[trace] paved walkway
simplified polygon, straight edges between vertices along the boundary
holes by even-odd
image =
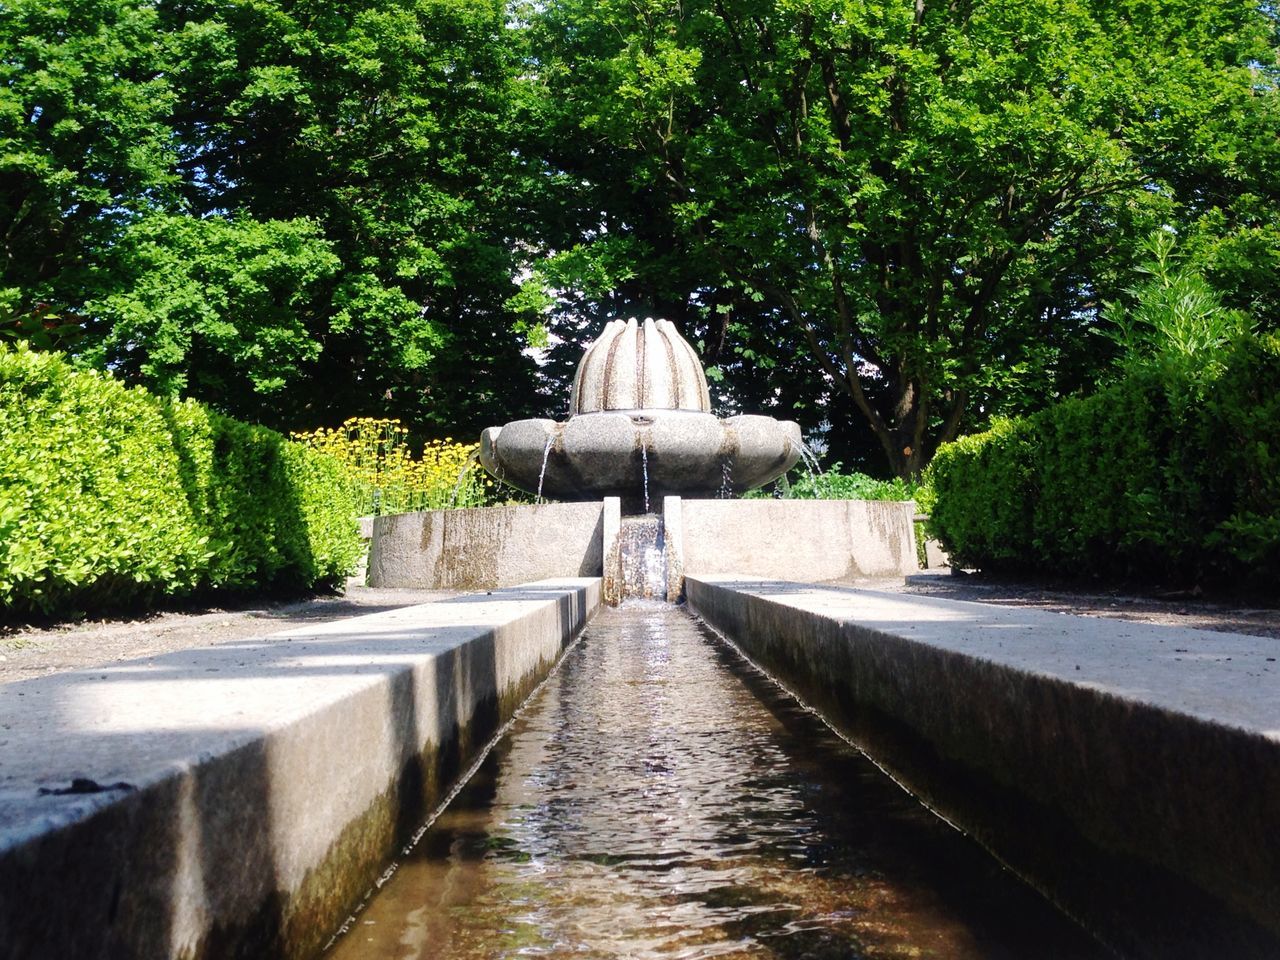
[[[285,630],[441,600],[458,595],[457,591],[370,588],[352,582],[343,595],[324,596],[298,601],[262,603],[179,612],[162,612],[135,619],[98,620],[44,627],[31,626],[0,632],[0,685],[76,669],[99,667],[121,661],[149,658],[182,650],[213,646],[253,638],[260,638]]]
[[[44,627],[0,628],[0,684],[66,671],[257,637],[283,630],[453,597],[458,591],[370,588],[352,580],[343,594],[290,602],[261,603],[184,612],[166,612],[135,619],[98,620]],[[924,572],[906,579],[862,581],[855,585],[880,590],[1013,607],[1267,637],[1280,638],[1280,608],[1261,608],[1181,596],[1145,596],[1097,587],[1053,586]]]

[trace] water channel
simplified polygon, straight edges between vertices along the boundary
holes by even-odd
[[[658,603],[631,602],[601,613],[463,789],[329,953],[331,960],[528,957],[1027,958],[1094,958],[1110,954],[974,844],[925,810],[867,760],[680,608]]]

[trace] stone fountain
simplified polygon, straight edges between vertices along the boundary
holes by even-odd
[[[479,460],[494,477],[554,502],[438,510],[380,516],[374,520],[368,579],[373,586],[475,590],[567,577],[600,577],[602,597],[613,604],[626,597],[681,598],[685,575],[731,574],[818,582],[907,573],[916,569],[912,503],[730,498],[779,477],[803,454],[799,426],[759,415],[718,418],[711,413],[706,380],[696,353],[668,321],[612,321],[585,353],[574,377],[566,420],[528,419],[484,431]]]
[[[567,421],[528,418],[483,431],[479,460],[493,476],[520,489],[556,500],[583,501],[619,496],[627,513],[648,512],[666,496],[702,498],[724,497],[756,488],[782,475],[796,463],[802,452],[800,428],[796,423],[751,415],[718,418],[711,413],[707,383],[698,356],[668,320],[614,320],[585,352],[574,378]]]

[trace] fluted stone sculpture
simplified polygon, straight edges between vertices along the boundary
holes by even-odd
[[[670,321],[647,319],[641,325],[633,319],[626,321],[616,320],[608,324],[599,339],[585,351],[574,380],[570,401],[570,415],[607,411],[653,409],[710,412],[709,392],[701,364],[691,346],[683,339]]]
[[[664,495],[713,497],[742,492],[774,480],[795,464],[801,453],[799,425],[762,416],[741,416],[719,419],[712,415],[705,376],[695,352],[668,320],[611,321],[599,339],[586,350],[575,377],[570,399],[570,418],[563,423],[545,419],[522,420],[483,431],[480,461],[493,476],[527,491],[560,500],[585,500],[620,495],[628,512],[646,511]]]

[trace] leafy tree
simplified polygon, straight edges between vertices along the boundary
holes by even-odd
[[[11,333],[43,329],[51,311],[69,324],[77,318],[64,315],[99,251],[110,245],[128,224],[169,201],[176,191],[172,130],[166,121],[175,98],[163,74],[161,50],[155,39],[160,20],[154,6],[122,0],[12,0],[0,6],[0,326]]]
[[[312,426],[358,413],[395,412],[424,431],[479,427],[532,392],[533,369],[506,307],[526,226],[517,214],[532,183],[512,149],[513,60],[501,0],[348,0],[341,2],[258,0],[229,4],[200,0],[17,0],[0,8],[0,332],[46,347],[62,347],[158,390],[197,397],[241,416],[279,426]]]
[[[178,105],[174,113],[185,197],[194,210],[207,214],[227,210],[268,222],[303,217],[317,224],[339,264],[309,306],[312,364],[302,367],[305,383],[280,413],[291,422],[338,422],[351,413],[389,412],[414,422],[478,424],[530,386],[533,373],[502,305],[511,294],[519,226],[508,215],[523,184],[507,130],[514,65],[507,52],[501,0],[302,0],[255,0],[229,5],[211,0],[177,0],[162,7],[174,54]],[[491,387],[472,392],[459,387],[458,376],[470,366]]]
[[[214,397],[225,411],[260,420],[264,401],[297,384],[304,369],[316,359],[321,349],[308,326],[316,289],[341,266],[314,224],[303,220],[261,222],[156,214],[129,226],[100,265],[102,296],[85,304],[90,334],[84,353],[99,366],[109,366],[117,375],[167,393]]]
[[[1089,327],[1097,324],[1099,303],[1119,292],[1140,240],[1161,223],[1205,233],[1204,249],[1224,265],[1228,251],[1260,229],[1270,243],[1276,221],[1277,112],[1272,22],[1264,12],[1230,0],[1031,0],[1018,4],[827,0],[555,0],[532,29],[545,35],[536,75],[553,100],[574,105],[581,134],[598,152],[625,151],[629,187],[675,224],[671,234],[688,256],[707,262],[700,302],[715,312],[747,301],[747,349],[772,357],[807,356],[816,393],[843,391],[870,426],[895,474],[916,475],[938,442],[954,437],[966,421],[1090,380]],[[574,255],[586,270],[597,269],[634,231],[601,230],[598,217]],[[1250,276],[1235,268],[1241,299],[1276,280],[1275,259]],[[564,287],[567,261],[562,249],[548,275]]]

